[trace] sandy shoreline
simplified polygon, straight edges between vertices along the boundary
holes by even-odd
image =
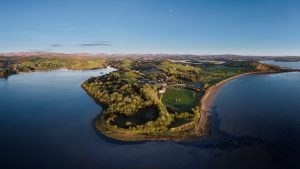
[[[283,72],[277,71],[279,72],[250,72],[239,74],[235,76],[225,79],[207,89],[200,102],[200,117],[195,133],[198,136],[208,134],[209,127],[208,120],[209,117],[211,112],[211,108],[213,104],[217,93],[222,87],[223,86],[230,81],[241,77],[244,76],[252,74],[266,74],[281,73],[285,73]],[[294,69],[293,70],[285,71],[288,72],[300,72],[300,70]]]
[[[226,83],[230,81],[246,75],[261,73],[259,72],[246,72],[248,73],[243,73],[226,79],[212,86],[208,89],[207,89],[200,102],[201,103],[200,112],[200,117],[199,122],[197,126],[196,133],[196,135],[203,135],[203,133],[207,133],[208,131],[208,119],[210,111],[215,99],[215,97],[217,93]]]

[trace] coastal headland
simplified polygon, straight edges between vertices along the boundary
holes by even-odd
[[[248,74],[265,73],[276,73],[292,71],[298,71],[271,65],[263,64],[258,61],[252,60],[244,60],[240,61],[230,60],[207,60],[203,61],[195,59],[191,60],[173,59],[157,57],[152,58],[146,57],[104,58],[95,57],[41,56],[30,56],[26,57],[1,57],[1,77],[7,77],[12,74],[39,71],[44,71],[60,69],[81,70],[86,70],[103,68],[109,65],[118,70],[108,74],[90,78],[83,83],[82,87],[97,103],[103,107],[103,111],[95,118],[94,124],[96,129],[104,135],[112,139],[127,141],[168,140],[182,140],[190,137],[199,136],[204,136],[209,134],[210,121],[209,118],[211,106],[218,91],[223,85],[232,80]]]
[[[263,64],[253,61],[248,62],[238,61],[215,65],[194,65],[182,63],[176,63],[167,60],[160,62],[150,61],[144,62],[138,61],[138,64],[132,61],[124,67],[125,64],[118,64],[112,65],[120,70],[105,76],[92,78],[86,81],[82,86],[87,92],[91,96],[104,108],[95,120],[95,125],[96,129],[106,136],[113,139],[124,141],[171,140],[177,141],[196,136],[204,136],[209,134],[209,112],[215,96],[218,91],[223,85],[232,80],[249,74],[266,73],[277,73],[291,71],[291,70],[274,66]],[[143,69],[147,64],[147,70]],[[151,80],[147,77],[153,77]]]

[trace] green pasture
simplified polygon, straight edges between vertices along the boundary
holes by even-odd
[[[166,107],[172,108],[171,109],[171,110],[178,113],[187,112],[191,111],[195,104],[197,96],[198,93],[196,91],[189,89],[181,87],[175,87],[171,86],[173,87],[168,87],[162,97],[162,101]]]

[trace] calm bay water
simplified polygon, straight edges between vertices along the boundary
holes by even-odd
[[[93,120],[102,109],[80,87],[81,83],[89,77],[99,75],[100,70],[92,71],[65,71],[40,72],[16,75],[0,80],[0,168],[13,168],[20,169],[24,168],[37,169],[47,168],[52,169],[108,169],[112,168],[131,169],[169,169],[234,168],[299,168],[300,140],[300,73],[290,73],[259,75],[250,75],[232,81],[227,84],[219,91],[212,109],[212,127],[211,136],[204,138],[194,138],[180,143],[174,142],[160,142],[122,143],[110,140],[97,133],[93,127]]]
[[[274,65],[285,67],[290,68],[296,69],[300,69],[300,62],[287,62],[277,61],[279,62],[275,61],[269,60],[267,61],[261,61],[262,63]]]

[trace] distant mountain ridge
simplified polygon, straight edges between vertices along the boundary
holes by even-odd
[[[264,60],[289,61],[300,61],[300,56],[265,56],[245,55],[229,54],[211,55],[207,55],[185,54],[112,54],[100,53],[96,54],[86,53],[66,53],[44,52],[40,52],[36,51],[38,52],[18,52],[0,53],[0,56],[5,57],[35,57],[33,56],[42,57],[112,57],[117,58],[121,57],[128,58],[160,58],[181,59],[190,59],[211,60]]]

